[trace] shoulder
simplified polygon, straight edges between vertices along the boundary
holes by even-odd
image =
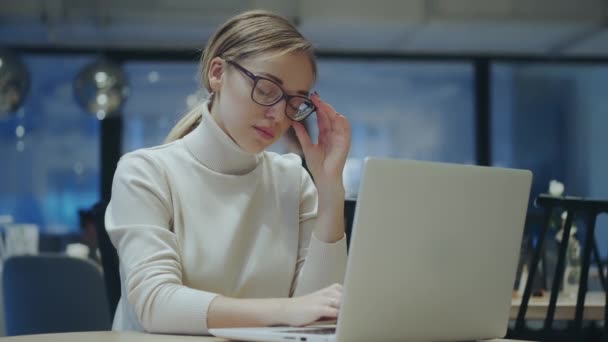
[[[300,188],[307,189],[315,188],[314,183],[308,172],[303,166],[302,159],[299,155],[293,153],[283,154],[279,154],[272,152],[264,152],[264,157],[270,166],[275,175],[283,176],[282,178],[287,179],[295,184],[299,184]]]
[[[270,168],[276,171],[281,172],[299,172],[300,170],[304,170],[302,164],[302,160],[300,156],[296,154],[292,153],[284,154],[277,154],[279,153],[265,151],[263,153],[263,157]]]
[[[147,148],[143,148],[132,151],[125,154],[119,160],[117,168],[117,174],[122,173],[155,174],[164,173],[164,166],[171,157],[172,151],[176,148],[179,141]]]

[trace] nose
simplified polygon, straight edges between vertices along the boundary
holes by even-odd
[[[276,122],[279,122],[285,119],[285,110],[286,102],[283,98],[282,100],[275,104],[271,106],[267,107],[267,108],[265,112],[265,117],[269,118]]]

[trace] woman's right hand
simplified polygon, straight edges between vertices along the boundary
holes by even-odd
[[[328,287],[307,295],[285,299],[280,312],[281,317],[279,318],[282,323],[290,326],[299,327],[305,326],[315,322],[321,319],[337,319],[342,300],[342,285],[335,284]]]

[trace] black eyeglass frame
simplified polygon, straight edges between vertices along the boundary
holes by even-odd
[[[236,62],[231,60],[226,60],[226,62],[236,67],[240,71],[248,77],[254,82],[252,88],[250,96],[252,100],[256,103],[261,105],[270,107],[285,99],[287,105],[292,98],[302,98],[311,103],[311,108],[310,112],[306,114],[303,118],[297,119],[292,118],[287,112],[287,106],[285,107],[285,114],[290,120],[298,122],[304,121],[307,118],[317,109],[311,99],[305,96],[297,95],[288,95],[282,87],[275,81],[269,78],[261,76],[256,75],[242,66]],[[264,80],[272,83],[278,87],[281,91],[282,95],[272,102],[267,104],[258,102],[254,97],[254,92],[256,87],[259,80]]]

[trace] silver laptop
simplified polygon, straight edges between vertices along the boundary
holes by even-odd
[[[337,325],[332,326],[210,329],[214,336],[247,341],[457,341],[499,338],[506,334],[511,304],[511,299],[532,178],[531,171],[429,162],[369,158],[364,161],[363,174],[356,207],[343,295],[343,301]]]

